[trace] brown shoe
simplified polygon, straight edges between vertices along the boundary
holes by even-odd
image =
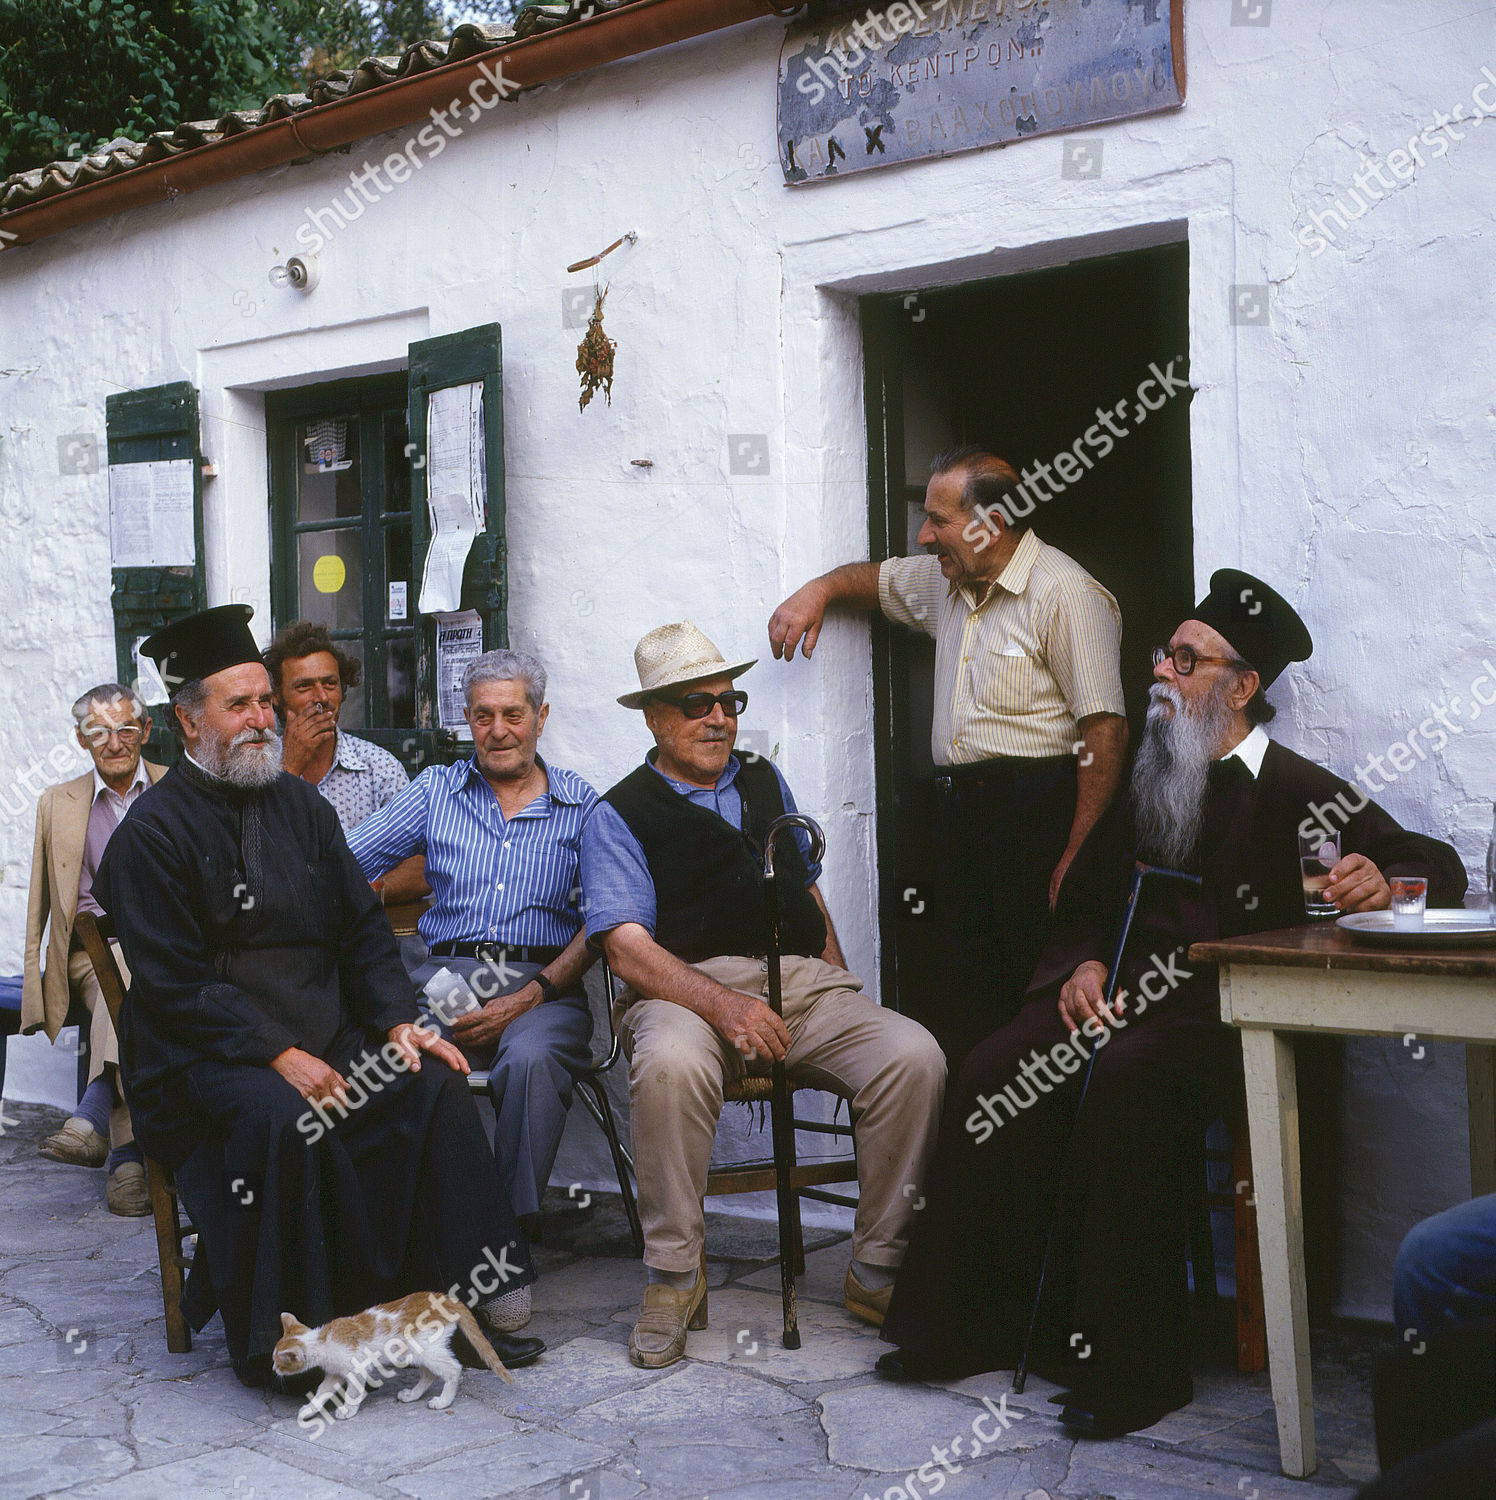
[[[887,1311],[892,1291],[892,1284],[877,1290],[868,1289],[858,1279],[849,1264],[844,1283],[844,1302],[848,1311],[861,1320],[875,1327],[882,1327]]]
[[[676,1362],[684,1356],[687,1330],[698,1331],[706,1328],[708,1320],[708,1296],[704,1261],[698,1270],[694,1284],[688,1289],[678,1289],[666,1283],[651,1283],[646,1286],[638,1319],[630,1335],[629,1352],[632,1363],[642,1368],[660,1368]]]
[[[150,1215],[151,1210],[145,1170],[139,1162],[127,1161],[121,1163],[108,1178],[106,1189],[106,1202],[110,1212],[120,1216],[135,1217]]]
[[[41,1154],[59,1162],[91,1167],[102,1166],[107,1159],[109,1148],[108,1140],[93,1129],[89,1121],[81,1117],[70,1117],[61,1129],[40,1143],[39,1150]]]

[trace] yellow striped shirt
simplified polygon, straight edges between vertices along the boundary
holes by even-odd
[[[948,584],[934,555],[886,559],[879,567],[879,601],[886,617],[931,635],[936,641],[932,754],[936,765],[967,764],[1001,756],[1031,758],[1075,753],[1079,720],[1096,713],[1125,713],[1119,667],[1121,617],[1114,597],[1070,557],[1026,531],[1003,572],[982,591]]]

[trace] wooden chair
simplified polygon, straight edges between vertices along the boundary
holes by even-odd
[[[630,1231],[635,1256],[643,1258],[644,1244],[636,1197],[630,1178],[635,1171],[632,1155],[622,1142],[604,1079],[621,1058],[621,1043],[612,1020],[612,976],[604,966],[605,980],[602,1007],[606,1013],[605,1024],[609,1041],[607,1053],[594,1057],[586,1070],[573,1075],[573,1086],[577,1096],[602,1132],[608,1145]],[[489,1071],[475,1068],[468,1076],[470,1091],[492,1097]],[[594,1003],[594,1035],[603,1029],[597,1025],[597,1007]]]
[[[825,1185],[855,1181],[858,1176],[854,1157],[819,1163],[798,1164],[794,1158],[794,1134],[789,1139],[791,1182],[795,1197],[795,1214],[786,1250],[792,1275],[802,1275],[805,1271],[803,1233],[799,1210],[802,1197],[855,1208],[857,1199],[825,1191]],[[726,1196],[751,1192],[775,1192],[779,1162],[774,1155],[764,1159],[709,1168],[705,1196]],[[766,1076],[749,1075],[724,1087],[724,1102],[769,1105],[772,1081]],[[618,982],[605,962],[602,967],[613,1045],[612,1062],[616,1060],[621,1046],[612,1020]],[[852,1137],[851,1125],[794,1119],[795,1130],[846,1137]],[[632,1189],[620,1168],[620,1184],[633,1222],[638,1222]],[[819,1091],[820,1087],[791,1081],[792,1094]],[[642,1234],[637,1242],[642,1256]]]
[[[181,1307],[185,1272],[191,1268],[192,1257],[182,1255],[182,1242],[196,1231],[183,1219],[177,1190],[172,1174],[147,1155],[146,1170],[156,1236],[168,1345],[172,1353],[188,1353],[192,1348],[191,1332]],[[114,925],[107,917],[100,919],[87,912],[77,914],[74,927],[94,968],[117,1036],[126,992],[111,946]]]
[[[1213,1208],[1231,1208],[1233,1217],[1235,1253],[1235,1338],[1237,1369],[1242,1374],[1258,1373],[1266,1367],[1267,1350],[1250,1147],[1244,1112],[1240,1107],[1228,1112],[1224,1122],[1230,1137],[1230,1150],[1202,1149],[1203,1192],[1196,1204],[1189,1227],[1190,1253],[1197,1305],[1204,1311],[1212,1310],[1218,1296],[1210,1213]],[[1229,1166],[1229,1178],[1224,1190],[1211,1189],[1208,1179],[1210,1163]]]
[[[805,1273],[804,1247],[800,1203],[804,1197],[855,1209],[858,1199],[825,1191],[825,1185],[857,1181],[856,1156],[815,1163],[797,1163],[793,1133],[789,1145],[790,1180],[794,1196],[794,1210],[788,1251],[791,1275],[798,1276]],[[706,1196],[721,1196],[760,1191],[775,1192],[779,1160],[773,1155],[765,1159],[710,1168],[708,1175]],[[724,1088],[724,1102],[770,1105],[771,1079],[752,1074]],[[851,1126],[794,1118],[794,1130],[847,1137],[853,1134]],[[822,1086],[800,1083],[790,1078],[791,1098],[803,1092],[823,1091]]]

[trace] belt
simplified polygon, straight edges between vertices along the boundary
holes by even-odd
[[[1003,782],[1019,780],[1028,775],[1051,772],[1066,766],[1073,767],[1077,757],[1072,754],[1041,757],[998,757],[974,763],[938,767],[935,778],[937,786],[944,792],[952,788],[989,782]]]
[[[561,946],[507,944],[496,940],[472,942],[443,942],[432,945],[428,951],[434,957],[454,957],[487,961],[501,958],[510,962],[539,964],[544,965],[558,957],[564,951]]]

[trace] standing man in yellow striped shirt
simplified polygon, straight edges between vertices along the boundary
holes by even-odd
[[[768,625],[775,657],[811,656],[830,605],[878,608],[893,620],[936,639],[932,752],[937,769],[939,906],[948,1023],[935,1029],[955,1066],[973,1043],[1013,1017],[1049,933],[1049,915],[1070,862],[1118,788],[1128,740],[1119,670],[1121,620],[1114,597],[1071,558],[1037,538],[1023,518],[1035,508],[1013,467],[984,448],[970,444],[941,453],[932,465],[919,540],[928,555],[845,565],[809,582],[778,607]]]

